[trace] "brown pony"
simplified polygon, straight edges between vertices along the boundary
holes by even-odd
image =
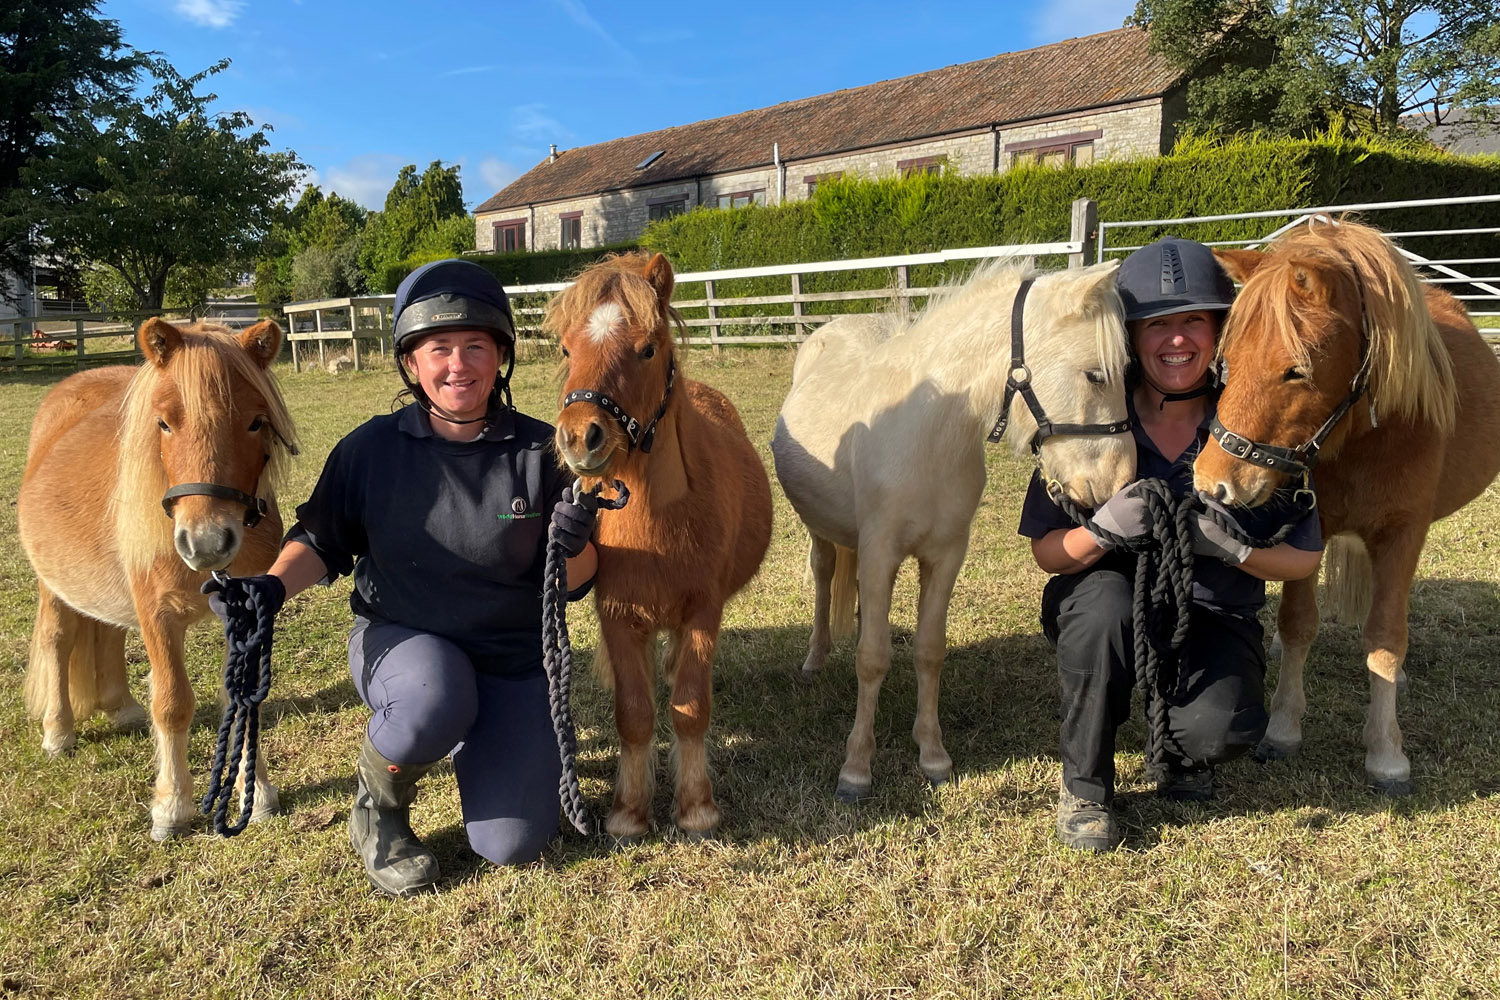
[[[586,485],[619,479],[631,492],[625,508],[600,516],[596,539],[600,560],[594,592],[602,639],[600,675],[613,682],[620,757],[614,804],[604,826],[615,838],[637,838],[648,831],[655,765],[654,640],[660,630],[670,634],[664,669],[671,686],[671,717],[676,740],[676,827],[690,835],[710,834],[720,822],[706,765],[705,737],[711,710],[711,672],[724,604],[755,575],[769,543],[771,520],[770,480],[732,404],[717,390],[679,376],[671,331],[674,273],[664,256],[637,254],[611,258],[587,270],[549,305],[545,325],[559,336],[567,370],[555,439],[559,454]]]
[[[143,724],[146,714],[128,693],[124,653],[125,628],[140,628],[151,666],[151,698],[158,757],[151,834],[158,840],[185,833],[196,806],[186,754],[194,698],[185,669],[183,643],[186,627],[209,613],[199,589],[211,570],[224,569],[238,576],[264,572],[276,555],[282,531],[273,492],[295,447],[293,424],[268,370],[281,344],[281,329],[268,319],[235,336],[225,328],[205,323],[179,327],[154,317],[142,324],[137,339],[147,361],[138,368],[110,367],[74,374],[46,395],[33,422],[18,503],[19,539],[37,576],[39,599],[24,693],[29,713],[42,719],[44,750],[55,755],[75,746],[75,722],[102,708],[117,727]],[[257,766],[255,812],[262,817],[277,810],[277,792]],[[186,485],[188,494],[165,500],[169,487]],[[220,496],[204,495],[205,485],[221,487]],[[243,499],[221,498],[237,491]]]
[[[1435,287],[1423,288],[1410,265],[1379,231],[1350,221],[1297,228],[1274,241],[1269,252],[1215,251],[1243,288],[1228,317],[1220,348],[1228,373],[1217,416],[1225,429],[1254,443],[1294,449],[1311,439],[1340,406],[1352,401],[1327,433],[1313,478],[1323,534],[1330,542],[1324,559],[1326,594],[1332,611],[1369,602],[1362,632],[1371,688],[1365,731],[1367,780],[1390,795],[1410,793],[1410,769],[1396,716],[1396,690],[1407,648],[1409,591],[1429,525],[1480,494],[1500,469],[1500,365],[1457,300]],[[1304,664],[1318,625],[1315,577],[1284,584],[1278,619],[1282,663],[1268,731],[1258,755],[1266,759],[1290,755],[1300,749]],[[1211,441],[1195,464],[1195,485],[1229,503],[1254,507],[1289,477],[1286,473],[1235,457]]]

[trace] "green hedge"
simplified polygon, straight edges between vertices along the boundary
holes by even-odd
[[[607,246],[573,250],[552,250],[498,254],[473,254],[463,257],[488,269],[508,288],[518,285],[539,284],[566,280],[608,254],[638,249],[635,243],[623,243]],[[446,254],[428,254],[409,257],[385,269],[382,279],[385,292],[393,292],[406,275],[423,264],[443,258]]]
[[[1067,240],[1073,200],[1084,196],[1096,200],[1103,221],[1201,216],[1296,207],[1500,193],[1500,157],[1459,157],[1439,151],[1384,147],[1364,141],[1311,140],[1192,142],[1167,156],[1074,168],[1020,167],[998,175],[962,177],[951,174],[873,180],[845,179],[820,184],[813,198],[783,206],[696,211],[656,222],[646,231],[641,244],[666,254],[680,272],[933,251],[946,248]],[[1376,213],[1368,219],[1386,231],[1500,226],[1500,205],[1462,205]],[[1406,239],[1407,247],[1431,257],[1494,256],[1494,234]],[[1255,238],[1275,229],[1284,220],[1263,219],[1213,224],[1187,224],[1170,227],[1172,234],[1204,240]],[[715,290],[720,295],[779,295],[791,291],[787,277],[722,282]],[[805,277],[804,291],[872,287],[870,271]],[[1164,226],[1109,231],[1111,245],[1141,244],[1166,234]],[[964,266],[912,268],[911,284],[924,286],[963,272]],[[825,303],[809,312],[863,311],[869,303]],[[1039,262],[1058,266],[1061,258]]]

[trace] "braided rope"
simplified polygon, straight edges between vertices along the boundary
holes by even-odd
[[[1283,542],[1301,521],[1300,517],[1288,522],[1269,538],[1259,539],[1247,534],[1234,520],[1208,504],[1200,494],[1176,495],[1164,479],[1144,479],[1138,484],[1149,514],[1150,532],[1134,539],[1116,535],[1094,524],[1086,512],[1059,490],[1050,491],[1053,500],[1078,524],[1110,542],[1116,549],[1137,554],[1132,609],[1134,674],[1142,695],[1148,732],[1145,756],[1148,774],[1160,773],[1167,756],[1169,695],[1176,696],[1186,669],[1187,640],[1190,632],[1194,557],[1192,527],[1199,514],[1205,514],[1235,540],[1252,548],[1268,548]],[[1172,751],[1185,765],[1192,766],[1192,758],[1177,744]]]
[[[559,532],[554,528],[549,530],[543,585],[542,631],[544,667],[548,682],[550,714],[562,766],[559,788],[559,798],[565,815],[574,828],[587,837],[595,833],[595,822],[580,789],[576,767],[577,741],[570,700],[573,658],[565,611],[568,597],[566,564],[567,556]],[[574,500],[583,503],[587,497],[606,509],[621,509],[628,500],[629,492],[621,481],[615,480],[618,497],[611,499],[599,498],[600,486],[585,494],[575,483]]]
[[[275,611],[263,591],[226,586],[221,593],[229,620],[225,628],[227,647],[224,681],[227,702],[218,733],[208,790],[201,802],[201,813],[213,816],[213,830],[227,838],[243,831],[253,815],[258,748],[259,707],[269,692],[272,674],[271,659]],[[226,819],[242,759],[245,766],[244,796],[239,819],[231,826]]]

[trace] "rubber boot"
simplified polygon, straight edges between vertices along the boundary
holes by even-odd
[[[398,897],[412,895],[433,887],[440,874],[437,858],[420,841],[409,824],[410,805],[415,800],[417,783],[437,762],[418,764],[395,764],[376,751],[367,733],[357,762],[357,786],[349,821],[350,843],[363,862],[370,883],[383,893]]]

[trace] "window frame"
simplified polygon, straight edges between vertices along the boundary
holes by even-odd
[[[685,213],[688,209],[688,195],[684,193],[677,195],[652,199],[647,201],[648,215],[648,224],[666,218]]]
[[[581,222],[583,211],[573,211],[559,214],[559,249],[566,250],[574,250],[581,249],[581,241],[582,229]]]
[[[846,171],[838,170],[814,174],[805,175],[803,181],[806,186],[806,197],[811,197],[822,182],[841,179]]]
[[[944,154],[939,154],[905,159],[896,161],[896,168],[898,175],[903,178],[909,177],[919,174],[940,174],[948,164],[948,156]]]
[[[526,239],[527,218],[499,220],[492,223],[493,245],[493,252],[498,253],[523,252],[527,250]],[[510,249],[505,248],[504,240],[507,233],[514,234],[514,244]]]
[[[765,206],[765,187],[729,192],[714,192],[714,207],[719,208],[740,208],[758,205]],[[738,205],[734,204],[734,199],[747,198],[745,204]],[[724,205],[726,198],[729,203]]]
[[[1008,143],[1002,148],[1010,157],[1011,167],[1029,163],[1042,163],[1045,156],[1062,153],[1064,165],[1076,165],[1076,152],[1079,148],[1088,147],[1093,150],[1096,141],[1104,136],[1102,128]],[[1096,162],[1091,154],[1090,163]]]

